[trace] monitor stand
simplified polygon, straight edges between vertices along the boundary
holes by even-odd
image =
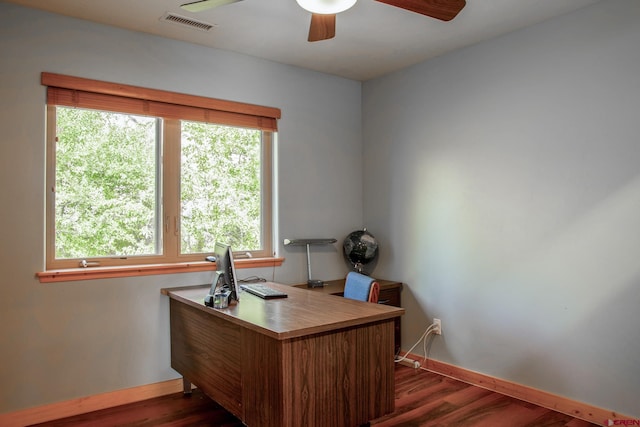
[[[220,271],[215,271],[214,276],[209,293],[205,298],[204,304],[209,307],[214,307],[215,302],[214,301],[216,292],[221,292],[222,290],[220,284],[224,285],[224,272]]]

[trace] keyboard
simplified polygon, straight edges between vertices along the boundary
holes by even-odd
[[[285,293],[262,284],[241,284],[240,288],[252,294],[264,299],[285,298],[289,295]]]

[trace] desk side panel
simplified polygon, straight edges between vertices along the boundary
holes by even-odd
[[[186,379],[200,388],[209,396],[232,413],[242,419],[243,415],[242,400],[242,382],[240,340],[240,327],[229,322],[224,321],[201,310],[171,299],[170,304],[171,350],[171,366]]]
[[[395,403],[394,361],[393,344],[394,324],[392,319],[354,328],[292,340],[286,343],[283,348],[283,357],[284,411],[288,416],[284,419],[293,421],[284,424],[293,427],[303,425],[311,427],[340,426],[354,426],[364,424],[371,420],[393,412]]]
[[[395,347],[394,343],[395,327],[395,320],[389,320],[365,327],[356,329],[357,335],[358,355],[356,365],[356,369],[358,377],[358,399],[363,400],[369,399],[366,405],[361,405],[359,415],[371,420],[393,412],[395,408]]]
[[[243,396],[245,417],[243,421],[249,426],[272,427],[282,427],[286,425],[284,407],[282,350],[283,346],[283,341],[272,338],[249,329],[244,329],[242,333],[243,363]]]

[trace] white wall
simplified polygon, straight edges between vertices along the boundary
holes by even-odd
[[[636,0],[608,0],[572,13],[363,84],[363,128],[365,179],[365,223],[381,242],[381,259],[375,275],[404,281],[403,348],[410,348],[434,317],[442,318],[444,335],[434,339],[428,352],[432,358],[640,418],[640,231],[640,3]]]
[[[282,237],[342,237],[362,225],[361,83],[235,54],[117,29],[0,3],[0,291],[0,413],[174,378],[178,375],[170,368],[168,302],[159,292],[162,287],[203,283],[210,279],[210,274],[173,275],[41,285],[33,276],[44,269],[44,241],[45,89],[40,84],[40,72],[45,71],[282,108],[278,154],[279,172],[279,250],[287,259],[281,268],[258,270],[239,270],[239,276],[260,275],[286,283],[306,282],[306,255],[302,248],[282,249]],[[340,244],[319,250],[311,260],[319,279],[342,278],[348,269],[342,259]]]

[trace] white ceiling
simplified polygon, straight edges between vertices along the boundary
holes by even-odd
[[[246,0],[197,13],[186,12],[179,7],[184,0],[9,0],[8,2],[109,25],[237,52],[361,81],[365,81],[425,60],[443,53],[479,42],[603,0],[467,0],[467,5],[453,21],[444,22],[371,0],[359,0],[354,7],[338,15],[336,35],[333,39],[311,43],[307,42],[310,14],[298,6],[295,0]],[[160,19],[168,12],[211,24],[215,27],[207,32],[164,21]]]

